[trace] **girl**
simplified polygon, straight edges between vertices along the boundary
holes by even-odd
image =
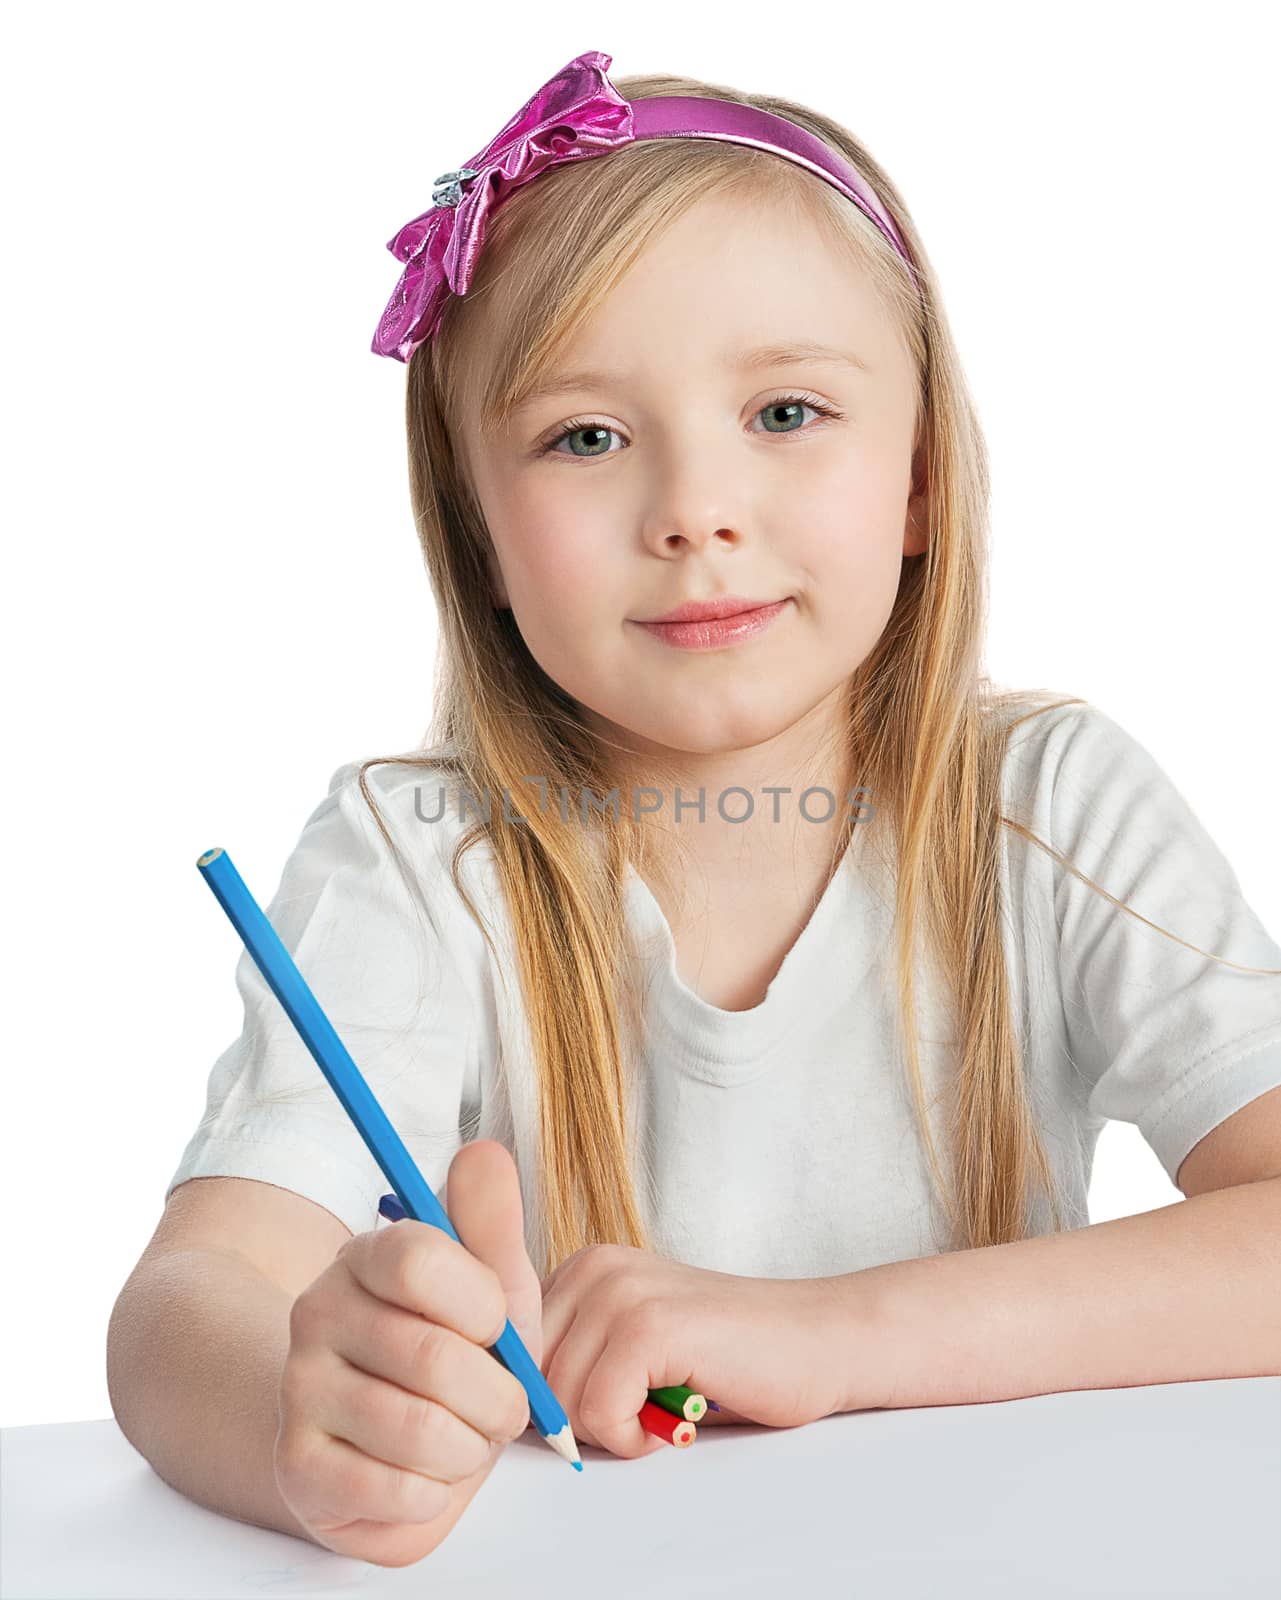
[[[690,1382],[723,1402],[722,1420],[791,1425],[841,1409],[981,1401],[1066,1389],[1281,1371],[1275,1241],[1281,1203],[1281,952],[1244,901],[1230,866],[1154,759],[1105,713],[1073,696],[996,692],[981,672],[988,478],[985,448],[924,246],[892,181],[844,127],[798,104],[681,77],[606,78],[610,57],[592,51],[554,77],[388,246],[407,264],[373,348],[405,362],[413,508],[440,616],[439,703],[425,749],[340,766],[289,859],[269,914],[384,1106],[475,1255],[499,1269],[500,1235],[516,1227],[521,1271],[498,1270],[538,1335],[529,1284],[540,1275],[541,1363],[580,1441],[632,1457],[660,1447],[635,1420],[649,1385]],[[343,1224],[352,1275],[427,1316],[425,1297],[362,1254],[393,1234],[458,1248],[424,1225],[375,1226],[383,1178],[246,954],[237,966],[245,1029],[212,1070],[207,1112],[170,1181],[252,1179],[305,1198]],[[1091,1228],[1085,1205],[1094,1142],[1108,1117],[1134,1121],[1190,1202]],[[302,1515],[304,1469],[276,1453],[277,1478],[312,1538],[393,1565],[426,1552],[458,1510],[412,1540],[391,1500]],[[278,1233],[241,1227],[238,1244],[295,1296],[314,1278]],[[309,1290],[296,1306],[281,1412],[298,1403],[306,1329],[334,1326]],[[432,1458],[382,1438],[365,1454],[430,1479]]]

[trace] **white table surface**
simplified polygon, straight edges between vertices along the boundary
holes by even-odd
[[[531,1431],[507,1449],[466,1514],[437,1551],[412,1567],[382,1568],[212,1512],[173,1490],[127,1442],[113,1419],[0,1430],[0,1597],[7,1600],[231,1600],[243,1597],[521,1596],[698,1597],[859,1596],[860,1600],[1091,1597],[1277,1600],[1281,1593],[1281,1378],[1266,1377],[1054,1394],[998,1403],[841,1414],[800,1428],[704,1427],[693,1446],[629,1462],[587,1447],[578,1475]]]

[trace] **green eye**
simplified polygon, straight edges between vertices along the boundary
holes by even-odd
[[[769,417],[773,414],[784,412],[790,412],[798,415],[805,407],[805,403],[798,400],[773,402],[762,409],[761,415]],[[786,432],[797,431],[793,428],[785,427],[777,430],[767,426],[766,431],[781,431]]]
[[[546,448],[551,449],[565,439],[573,439],[583,436],[596,436],[596,442],[602,444],[604,448],[590,448],[582,453],[571,450],[571,454],[588,457],[610,453],[608,446],[608,438],[616,431],[598,424],[582,423],[574,421]]]
[[[608,441],[611,436],[621,437],[615,429],[586,418],[572,418],[562,427],[556,435],[538,448],[535,454],[542,456],[553,454],[569,455],[577,459],[586,459],[618,452],[609,448]],[[805,409],[813,410],[825,419],[839,419],[843,414],[809,394],[790,394],[771,400],[755,414],[768,417],[778,413],[791,413],[784,418],[785,426],[777,427],[771,425],[760,431],[782,434],[805,432],[804,426],[793,425]],[[558,448],[564,442],[581,436],[590,440],[587,449],[563,451]]]

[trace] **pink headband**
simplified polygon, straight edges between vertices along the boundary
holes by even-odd
[[[920,283],[899,231],[867,182],[826,143],[788,119],[737,102],[689,96],[643,98],[629,104],[605,76],[613,58],[598,51],[577,56],[545,83],[469,163],[434,180],[433,206],[404,225],[386,246],[406,267],[380,320],[371,348],[374,353],[407,362],[419,344],[434,337],[450,293],[466,295],[485,235],[487,218],[509,194],[548,169],[576,160],[593,158],[637,140],[673,137],[719,139],[770,151],[808,169],[841,191],[876,224]]]

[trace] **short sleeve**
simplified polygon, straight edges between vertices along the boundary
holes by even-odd
[[[1281,976],[1242,971],[1186,948],[1167,933],[1241,966],[1281,970],[1281,949],[1246,902],[1233,869],[1172,780],[1139,742],[1097,707],[1087,706],[1061,724],[1051,810],[1053,847],[1096,883],[1165,933],[1136,920],[1064,869],[1056,869],[1056,914],[1064,1016],[1073,1064],[1086,1077],[1090,1114],[1136,1124],[1172,1180],[1194,1145],[1228,1116],[1281,1082]]]
[[[403,826],[406,789],[390,794],[373,784],[375,801],[412,874],[407,885],[359,788],[357,762],[335,771],[327,795],[306,822],[265,913],[420,1170],[438,1197],[454,1155],[480,1117],[476,974],[463,970],[480,938],[452,882],[439,828]],[[241,1033],[217,1059],[208,1078],[206,1109],[165,1191],[197,1176],[236,1176],[264,1181],[293,1191],[325,1207],[355,1234],[378,1226],[377,1203],[389,1183],[255,962],[242,946],[234,974],[244,1011]]]

